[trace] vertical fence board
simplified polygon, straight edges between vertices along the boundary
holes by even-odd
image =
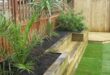
[[[88,27],[90,31],[103,32],[109,32],[110,30],[110,22],[109,21],[110,17],[109,13],[110,15],[110,0],[75,0],[74,5],[74,6],[75,11],[83,11],[83,15],[84,15],[86,20],[85,21],[88,26]]]

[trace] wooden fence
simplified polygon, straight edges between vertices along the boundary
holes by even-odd
[[[13,20],[16,22],[20,22],[23,23],[27,21],[25,20],[27,20],[31,17],[33,12],[33,7],[32,9],[31,4],[32,0],[0,0],[0,14],[2,14],[6,16],[6,18]],[[35,0],[37,1],[39,0]]]
[[[109,32],[110,30],[110,20],[109,22],[110,18],[110,0],[74,0],[74,9],[77,11],[82,11],[84,16],[85,16],[86,22],[86,23],[88,26],[90,31],[103,32]]]
[[[12,8],[10,4],[11,4],[11,0],[10,1],[6,0],[0,0],[0,14],[2,14],[7,18],[9,19],[12,18],[12,17],[11,13],[12,15],[11,9],[12,11]]]
[[[32,8],[30,3],[31,3],[32,0],[0,0],[0,14],[3,14],[6,18],[15,22],[16,23],[20,22],[22,25],[22,32],[24,30],[28,20],[32,17],[33,12],[33,8]],[[45,28],[44,30],[45,26],[43,25],[46,25],[48,21],[48,18],[43,18],[41,19],[40,19],[34,23],[33,24],[32,28],[31,29],[30,33],[34,30],[36,30],[40,32],[41,34],[45,34]],[[0,49],[2,47],[6,49],[9,54],[11,52],[11,48],[8,42],[5,38],[1,37],[0,38]],[[54,14],[56,15],[51,16],[52,22],[55,23],[56,19],[58,15],[59,14]],[[2,57],[0,55],[0,61],[2,61]],[[30,39],[31,37],[31,33],[29,37]],[[37,1],[39,0],[35,0]]]
[[[70,1],[74,2],[74,9],[77,11],[82,11],[84,16],[85,16],[86,20],[86,24],[88,25],[90,31],[94,31],[109,32],[110,30],[110,21],[109,23],[110,15],[110,0],[72,0]],[[29,18],[30,18],[32,13],[33,13],[33,7],[32,9],[30,4],[32,0],[0,0],[0,13],[3,13],[7,18],[15,21],[16,22],[22,22],[20,23],[25,24]],[[37,1],[39,0],[35,0]],[[63,0],[65,1],[67,0]],[[71,5],[70,3],[69,5]]]

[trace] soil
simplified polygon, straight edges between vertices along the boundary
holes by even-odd
[[[58,32],[59,36],[53,37],[50,38],[52,39],[44,39],[43,43],[41,45],[34,47],[32,51],[29,56],[28,61],[29,61],[31,57],[31,60],[35,61],[33,73],[31,74],[30,74],[26,72],[18,73],[16,71],[16,74],[13,74],[16,75],[17,74],[18,75],[43,75],[46,70],[52,65],[61,54],[59,53],[53,53],[47,52],[49,53],[45,52],[45,51],[59,40],[63,37],[67,35],[66,34],[69,32],[60,32],[62,31]],[[4,64],[2,63],[0,63],[0,64]]]
[[[43,75],[43,74],[53,63],[61,54],[59,53],[52,53],[48,52],[50,53],[45,53],[46,50],[59,40],[67,34],[67,32],[58,32],[59,34],[59,36],[53,37],[52,36],[51,40],[47,39],[44,39],[44,42],[40,45],[34,48],[30,56],[32,59],[36,61],[35,65],[34,66],[35,70],[34,68],[34,73],[33,74],[29,74],[25,72],[19,75]]]

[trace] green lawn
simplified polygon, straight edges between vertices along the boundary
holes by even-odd
[[[110,75],[110,44],[106,44],[96,43],[89,43],[86,49],[82,59],[79,65],[77,70],[76,71],[75,75]]]

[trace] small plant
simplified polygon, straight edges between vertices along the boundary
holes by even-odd
[[[58,32],[57,34],[54,30],[54,25],[52,23],[48,22],[46,26],[46,32],[47,38],[51,38],[53,36],[58,36]]]
[[[64,12],[59,16],[57,21],[58,29],[67,31],[80,32],[85,29],[85,25],[83,21],[84,17],[83,19],[83,15],[82,17],[80,13],[76,14],[72,11],[68,11],[70,12],[64,13]]]

